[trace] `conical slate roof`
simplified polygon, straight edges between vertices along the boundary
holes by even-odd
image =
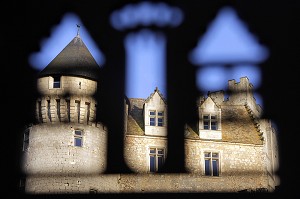
[[[78,34],[73,38],[73,39],[54,59],[40,72],[39,77],[60,75],[73,76],[78,76],[83,77],[94,80],[98,80],[99,76],[100,68],[93,57],[88,49]]]

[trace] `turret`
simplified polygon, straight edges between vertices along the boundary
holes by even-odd
[[[36,103],[36,116],[38,123],[72,122],[88,124],[90,122],[95,122],[96,116],[96,109],[97,103],[93,97],[97,90],[97,84],[100,68],[90,53],[78,34],[39,74],[37,82],[38,92],[41,94]]]
[[[82,176],[104,172],[106,165],[106,141],[107,131],[106,127],[96,120],[96,112],[97,102],[94,96],[98,88],[100,67],[96,62],[78,34],[71,41],[40,73],[37,79],[37,88],[39,96],[36,102],[36,115],[37,123],[29,127],[26,131],[24,135],[27,139],[23,149],[24,152],[23,171],[27,175],[25,188],[26,192],[32,193],[36,192],[38,193],[49,192],[49,190],[61,190],[61,184],[65,185],[64,189],[75,191],[79,191],[79,186],[88,188],[92,182],[87,179],[84,183]],[[51,179],[56,180],[56,183],[49,186]],[[65,178],[71,176],[74,178],[67,180]]]
[[[228,83],[228,90],[230,91],[228,103],[232,104],[233,105],[246,105],[252,112],[255,116],[259,118],[260,117],[262,113],[260,112],[262,111],[260,106],[256,104],[256,100],[254,97],[253,90],[253,86],[249,81],[248,77],[241,77],[239,82],[234,81],[236,80],[229,80]]]

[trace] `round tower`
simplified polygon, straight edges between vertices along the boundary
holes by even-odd
[[[40,95],[36,101],[36,123],[29,126],[24,133],[24,141],[23,148],[24,154],[22,168],[26,175],[25,192],[29,193],[70,192],[82,192],[82,190],[92,186],[93,181],[88,180],[88,176],[103,173],[106,167],[106,138],[107,132],[105,127],[100,123],[96,121],[96,114],[97,102],[94,96],[97,90],[100,68],[79,35],[78,33],[65,48],[40,72],[37,81],[37,89]]]

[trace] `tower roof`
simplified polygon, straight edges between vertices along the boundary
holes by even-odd
[[[78,33],[71,41],[52,61],[40,72],[39,77],[59,75],[76,76],[84,77],[89,79],[98,80],[99,76],[100,68],[88,49],[80,37]]]

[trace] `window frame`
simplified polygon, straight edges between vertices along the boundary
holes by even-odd
[[[203,175],[209,177],[217,177],[221,176],[221,173],[220,152],[216,151],[204,151],[203,155],[204,161],[204,166]],[[207,167],[207,161],[209,161],[209,167]],[[213,154],[217,154],[217,157],[214,157]],[[209,156],[206,156],[206,154],[209,154]],[[215,161],[218,164],[214,164]],[[215,170],[216,168],[216,172]]]
[[[203,130],[211,130],[215,131],[219,130],[219,118],[217,113],[211,114],[213,113],[204,113],[202,116],[202,126]],[[214,125],[211,123],[215,123]],[[209,117],[207,118],[204,117]],[[214,118],[211,117],[216,117]],[[208,124],[205,124],[206,123]]]
[[[162,127],[164,126],[164,111],[157,111],[157,126]],[[163,121],[158,121],[161,119]],[[161,112],[161,116],[160,114]]]
[[[156,126],[156,110],[149,110],[149,125],[152,126]]]
[[[61,76],[53,76],[53,86],[52,84],[53,88],[61,88]]]
[[[30,135],[30,128],[26,128],[23,134],[23,146],[22,148],[23,152],[27,151],[29,147]]]
[[[162,169],[164,164],[165,164],[166,154],[166,149],[163,147],[158,147],[152,146],[148,148],[148,161],[149,159],[148,167],[148,171],[151,173],[155,173]],[[154,161],[155,161],[153,166],[152,167],[152,163],[153,165],[151,157],[154,157]],[[160,164],[159,159],[161,157],[162,162]],[[156,152],[151,152],[151,150],[153,150]],[[159,151],[162,151],[162,153],[159,153]],[[152,168],[154,165],[154,171]]]
[[[165,111],[163,110],[154,110],[152,109],[148,111],[149,121],[149,126],[162,127],[166,126],[165,125]]]
[[[73,146],[78,147],[83,147],[84,137],[84,130],[80,129],[75,129],[73,133]],[[80,140],[80,145],[77,145],[78,141],[77,143],[77,140]],[[80,132],[80,134],[75,133],[77,132]]]

